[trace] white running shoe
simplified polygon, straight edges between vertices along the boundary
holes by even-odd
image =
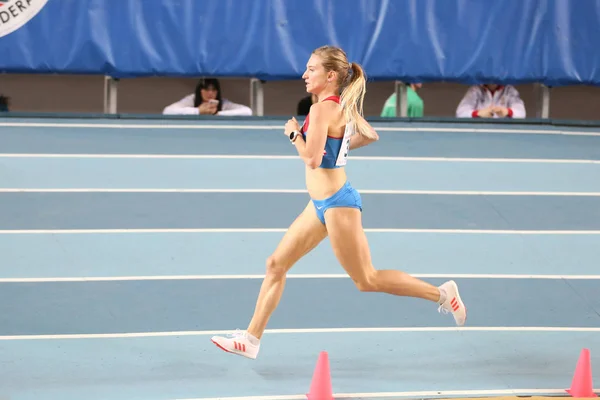
[[[235,354],[244,356],[251,359],[256,359],[260,347],[260,343],[257,345],[252,344],[247,336],[247,333],[236,329],[236,332],[225,337],[218,336],[214,336],[210,339],[214,344],[224,351]]]
[[[467,311],[465,306],[460,297],[459,291],[457,286],[455,282],[451,280],[442,284],[440,288],[444,289],[447,295],[446,300],[442,303],[438,309],[438,311],[444,313],[444,314],[451,313],[453,316],[457,325],[462,327],[465,323],[467,318]]]

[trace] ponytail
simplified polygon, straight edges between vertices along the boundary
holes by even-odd
[[[362,116],[363,114],[363,103],[366,90],[366,74],[360,65],[354,62],[350,64],[352,75],[350,80],[347,85],[343,90],[340,97],[343,110],[347,121],[354,121],[356,132],[368,138],[375,139],[376,137]]]
[[[377,133],[373,130],[363,117],[363,103],[366,90],[366,74],[359,63],[348,63],[347,55],[341,48],[327,45],[318,48],[312,53],[320,57],[324,68],[327,72],[334,71],[337,73],[337,85],[341,89],[340,102],[347,123],[353,123],[355,132],[367,138],[374,140],[378,139]]]

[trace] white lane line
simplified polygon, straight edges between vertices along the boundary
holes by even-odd
[[[198,130],[282,130],[282,123],[264,125],[245,124],[241,123],[237,124],[209,124],[195,123],[191,124],[179,123],[171,123],[167,122],[159,124],[146,123],[142,124],[136,123],[125,124],[113,123],[61,123],[39,122],[1,122],[0,127],[33,127],[56,128],[80,128],[113,129],[135,129]],[[493,133],[516,134],[538,134],[577,136],[600,136],[600,132],[588,130],[588,131],[557,129],[533,129],[511,128],[486,128],[450,127],[421,127],[413,126],[403,127],[377,126],[378,122],[372,123],[377,131],[400,132],[437,132],[460,133]]]
[[[264,334],[283,334],[356,333],[399,333],[422,332],[536,332],[562,332],[579,333],[600,332],[600,327],[503,327],[498,326],[494,327],[398,327],[386,328],[382,327],[364,328],[315,328],[293,329],[266,329]],[[134,338],[155,337],[200,336],[224,335],[234,333],[236,330],[206,330],[202,331],[179,331],[145,332],[100,333],[90,334],[54,334],[32,335],[8,335],[0,336],[0,340],[10,341],[17,340],[49,340],[82,339]]]
[[[0,188],[0,193],[234,193],[260,193],[283,194],[307,194],[306,189],[231,189],[205,188]],[[356,188],[362,194],[380,194],[403,195],[433,195],[494,196],[554,196],[577,197],[596,197],[600,196],[600,192],[538,191],[471,191],[467,190],[463,191],[457,190],[396,190],[364,189]]]
[[[356,399],[404,398],[420,399],[427,398],[445,398],[454,396],[463,397],[509,396],[562,395],[562,397],[571,397],[564,389],[498,389],[476,390],[444,390],[422,391],[388,392],[347,393],[333,393],[334,399],[343,399],[343,398]],[[197,398],[190,398],[172,399],[175,400],[307,400],[306,394],[299,394],[297,395],[281,395],[259,396],[252,396]],[[600,392],[600,389],[594,389],[595,392]]]
[[[300,161],[299,157],[295,155],[254,155],[212,154],[107,154],[75,153],[71,154],[65,153],[0,153],[0,158],[42,158],[75,159],[186,159],[223,159],[246,160],[293,160]],[[461,162],[484,163],[552,163],[561,164],[600,164],[600,160],[588,159],[549,159],[527,158],[482,158],[460,157],[414,157],[392,156],[358,156],[354,155],[350,157],[354,161],[407,161],[430,162]]]
[[[0,283],[40,283],[63,282],[98,282],[121,281],[152,281],[175,280],[237,280],[260,279],[264,279],[264,274],[223,274],[219,275],[145,275],[139,276],[97,276],[75,277],[26,277],[0,278]],[[596,280],[600,279],[600,275],[564,275],[518,274],[446,274],[448,273],[438,274],[417,273],[411,275],[418,278],[470,279],[524,279],[547,280]],[[348,279],[348,274],[288,274],[287,279]]]
[[[152,233],[265,233],[283,233],[287,231],[287,228],[146,228],[134,229],[118,228],[114,229],[109,228],[105,229],[26,229],[0,230],[0,234],[14,235],[15,234],[129,234]],[[454,229],[445,229],[379,228],[367,228],[363,230],[367,233],[430,233],[453,234],[490,234],[513,235],[600,235],[600,230],[502,230]]]

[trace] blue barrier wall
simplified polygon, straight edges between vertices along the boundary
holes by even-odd
[[[363,64],[371,80],[387,80],[454,81],[468,84],[485,81],[502,81],[506,83],[542,82],[550,86],[573,84],[600,84],[600,53],[597,43],[600,36],[600,1],[592,0],[150,0],[0,0],[0,70],[6,72],[35,72],[105,74],[119,78],[142,76],[205,76],[258,77],[266,80],[299,78],[312,49],[324,44],[336,44],[346,49],[350,58]]]

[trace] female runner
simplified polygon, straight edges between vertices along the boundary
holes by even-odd
[[[287,273],[294,264],[328,236],[335,256],[361,292],[382,292],[394,295],[420,298],[437,303],[441,312],[452,314],[457,325],[462,326],[466,320],[466,310],[454,281],[449,281],[437,287],[397,270],[378,270],[372,265],[369,246],[362,225],[361,215],[362,209],[361,197],[347,180],[345,169],[349,150],[361,147],[378,140],[378,135],[362,116],[363,100],[366,89],[366,77],[360,65],[348,62],[345,52],[338,47],[322,46],[312,53],[303,76],[307,91],[318,96],[318,102],[313,104],[302,129],[294,117],[286,123],[284,133],[296,148],[300,157],[306,165],[306,186],[311,199],[305,208],[291,225],[275,250],[266,260],[266,274],[259,293],[253,317],[246,331],[237,331],[234,335],[212,337],[212,341],[223,350],[253,359],[257,357],[263,332],[283,293]]]

